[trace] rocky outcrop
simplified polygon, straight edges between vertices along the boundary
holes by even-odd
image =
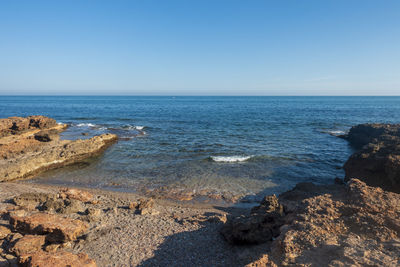
[[[351,129],[345,138],[349,141],[352,146],[360,150],[353,154],[347,161],[344,166],[345,174],[345,181],[355,177],[366,182],[369,185],[383,188],[385,190],[400,193],[400,125],[380,124],[362,124],[351,128]]]
[[[278,200],[285,208],[284,224],[279,228],[279,232],[275,240],[271,241],[270,250],[260,255],[259,259],[247,266],[400,266],[400,195],[395,193],[387,192],[382,189],[368,186],[362,181],[353,178],[345,185],[335,185],[319,186],[305,183],[281,195]]]
[[[57,124],[55,120],[44,116],[30,116],[25,118],[21,117],[12,117],[4,119],[0,119],[0,137],[4,137],[9,135],[13,135],[20,134],[24,132],[29,130],[42,129],[47,129],[56,126]]]
[[[0,152],[0,181],[6,181],[24,178],[28,178],[46,170],[57,168],[77,162],[81,161],[89,157],[95,156],[103,152],[108,146],[117,141],[117,136],[112,134],[104,134],[99,136],[95,136],[89,139],[72,141],[59,139],[59,133],[66,129],[67,125],[59,125],[52,119],[41,116],[32,116],[25,118],[14,117],[0,120]]]
[[[242,215],[238,217],[230,218],[224,226],[221,232],[227,241],[233,244],[257,244],[270,241],[279,235],[279,228],[284,222],[284,212],[283,207],[279,202],[276,196],[272,195],[273,196],[266,196],[261,203],[261,205],[256,207],[251,210],[251,214],[248,216]]]
[[[69,202],[79,203],[73,205],[81,207],[81,210],[90,209],[94,211],[93,202],[84,202],[74,198],[80,198],[86,201],[89,196],[94,197],[91,193],[81,190],[62,189],[57,193],[24,193],[11,199],[15,206],[9,206],[7,210],[1,213],[1,219],[9,219],[9,225],[2,225],[0,228],[0,265],[4,266],[51,266],[96,266],[95,261],[89,258],[87,254],[81,253],[75,254],[61,250],[62,248],[69,247],[80,242],[87,231],[89,227],[89,223],[85,222],[86,215],[82,212],[75,211],[75,214],[69,214],[69,216],[57,214],[70,207]],[[49,203],[59,203],[54,205],[58,208],[41,210],[50,205]],[[70,195],[65,193],[70,191]]]

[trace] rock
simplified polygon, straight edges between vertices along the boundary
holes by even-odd
[[[96,208],[90,207],[88,208],[87,208],[85,212],[87,216],[88,221],[90,222],[91,221],[98,221],[100,219],[101,215],[101,210]]]
[[[10,224],[18,231],[29,234],[47,234],[47,240],[50,242],[56,242],[60,243],[74,240],[81,235],[86,231],[88,227],[87,223],[83,222],[83,221],[66,218],[54,214],[40,213],[34,213],[34,214],[23,216],[10,215]]]
[[[271,240],[279,235],[279,227],[283,225],[284,221],[284,215],[283,208],[275,195],[264,197],[260,206],[253,208],[249,216],[242,215],[238,217],[229,218],[227,222],[222,229],[221,232],[227,241],[233,244],[257,244],[266,242]]]
[[[66,129],[67,125],[59,125],[52,119],[40,116],[33,116],[26,118],[15,117],[6,119],[0,119],[0,159],[0,181],[7,181],[31,177],[43,171],[68,165],[73,163],[80,162],[87,158],[100,154],[109,146],[117,141],[117,136],[112,134],[104,134],[83,140],[60,140],[59,133]]]
[[[355,126],[351,129],[346,137],[352,145],[360,149],[360,150],[352,155],[347,161],[344,166],[345,174],[345,181],[348,181],[352,178],[357,178],[367,183],[368,186],[380,187],[388,191],[400,193],[400,125],[380,124],[363,124]]]
[[[313,195],[308,197],[303,193],[304,199],[296,201],[298,205],[292,205],[293,199],[299,199],[300,194],[298,189],[287,192],[279,200],[286,210],[287,202],[294,207],[285,217],[285,223],[280,229],[280,235],[271,243],[271,250],[268,254],[269,260],[281,266],[399,266],[400,244],[399,236],[400,226],[400,194],[386,192],[379,188],[370,187],[360,180],[352,179],[345,185],[315,186]]]
[[[10,135],[14,135],[29,129],[44,129],[52,127],[57,125],[56,121],[50,118],[42,116],[30,116],[26,118],[18,117],[12,117],[5,119],[0,119],[0,137],[4,137]]]
[[[268,254],[264,254],[257,260],[253,262],[246,265],[244,266],[247,267],[277,267],[277,265],[273,262],[270,261],[268,257]]]
[[[0,239],[4,239],[5,238],[10,234],[11,234],[11,230],[9,228],[2,225],[0,225]]]
[[[152,199],[145,199],[141,198],[143,199],[139,199],[139,204],[137,206],[137,210],[140,215],[150,214],[152,213],[152,209],[154,205],[154,200]]]
[[[73,254],[69,252],[64,251],[50,252],[41,251],[39,252],[21,257],[19,263],[23,266],[49,267],[67,267],[65,266],[74,267],[95,267],[97,266],[94,260],[90,259],[87,254],[81,253],[77,254]]]
[[[136,210],[136,207],[139,205],[135,202],[130,202],[128,208],[132,210]]]
[[[64,188],[59,191],[59,196],[63,199],[67,199],[65,198],[78,200],[84,202],[90,202],[92,201],[94,196],[90,192],[72,188]]]
[[[12,252],[19,256],[36,252],[42,250],[42,248],[45,243],[46,236],[42,235],[25,235],[25,236],[21,238],[15,243],[11,249]]]
[[[55,200],[51,199],[47,201],[42,206],[43,210],[52,211],[54,211],[58,213],[67,214],[82,212],[86,209],[85,208],[81,201],[80,201],[73,199],[64,199],[66,200],[61,199],[57,199]]]
[[[56,196],[54,194],[38,193],[24,193],[20,195],[13,198],[13,201],[16,205],[28,210],[33,210],[37,208],[40,204],[49,200],[55,200]]]
[[[60,248],[61,244],[50,244],[48,245],[43,249],[47,252],[55,252]]]

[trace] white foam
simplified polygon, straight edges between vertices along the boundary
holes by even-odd
[[[140,131],[144,129],[146,127],[144,126],[135,126],[135,129]]]
[[[96,125],[91,123],[80,123],[75,126],[79,127],[96,127]]]
[[[341,135],[345,134],[345,131],[339,130],[332,130],[327,132],[330,134],[333,135]]]
[[[251,158],[253,156],[211,156],[211,159],[216,162],[242,162],[247,160]]]

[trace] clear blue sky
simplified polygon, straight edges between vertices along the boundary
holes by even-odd
[[[247,95],[351,95],[400,94],[400,1],[359,0],[279,1],[192,0],[172,1],[165,0],[111,1],[11,1],[0,1],[0,94],[90,94]]]

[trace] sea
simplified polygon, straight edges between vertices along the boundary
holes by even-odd
[[[199,196],[198,201],[203,201],[206,194],[239,196],[242,201],[255,201],[267,194],[278,194],[291,188],[298,182],[311,182],[319,184],[329,184],[337,177],[344,178],[342,166],[353,151],[345,140],[336,136],[346,133],[353,125],[371,122],[400,123],[400,97],[375,97],[263,96],[58,96],[0,96],[0,117],[39,115],[49,116],[70,126],[60,137],[66,139],[83,139],[104,133],[116,133],[120,138],[118,142],[106,150],[104,154],[77,164],[43,173],[29,182],[143,193],[160,192],[190,192]]]

